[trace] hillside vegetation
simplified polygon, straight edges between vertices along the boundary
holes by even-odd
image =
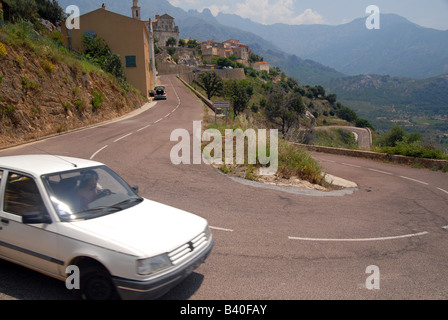
[[[391,129],[394,125],[399,124],[411,132],[419,132],[428,140],[435,145],[448,150],[448,104],[448,74],[426,79],[415,79],[373,75],[364,75],[342,78],[323,85],[329,90],[336,93],[338,97],[343,103],[352,108],[363,117],[367,118],[380,133]]]
[[[89,62],[73,54],[58,43],[60,36],[56,31],[51,33],[29,22],[20,22],[16,24],[4,25],[0,27],[0,148],[42,137],[67,131],[115,118],[143,105],[145,100],[136,90],[122,85],[116,78]]]

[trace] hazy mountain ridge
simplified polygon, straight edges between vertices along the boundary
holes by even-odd
[[[349,23],[336,26],[324,25],[289,25],[283,24],[265,25],[256,23],[238,16],[220,13],[216,18],[221,24],[235,26],[262,36],[289,54],[294,54],[305,59],[311,59],[349,75],[366,74],[381,74],[417,78],[426,78],[442,74],[448,73],[448,31],[442,31],[421,27],[396,14],[381,14],[381,30],[368,30],[365,25],[365,18],[356,19]]]

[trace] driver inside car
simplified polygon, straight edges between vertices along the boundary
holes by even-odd
[[[88,210],[88,204],[97,199],[103,196],[110,194],[110,190],[98,190],[97,186],[99,178],[97,173],[92,170],[84,172],[81,178],[79,186],[75,190],[75,194],[77,207],[77,211]]]

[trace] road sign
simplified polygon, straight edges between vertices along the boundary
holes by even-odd
[[[213,101],[213,107],[215,110],[215,125],[216,123],[216,110],[219,109],[226,109],[226,126],[228,122],[228,109],[232,108],[231,107],[231,102],[229,101]]]
[[[213,108],[218,109],[226,109],[231,108],[231,102],[229,101],[213,101]]]

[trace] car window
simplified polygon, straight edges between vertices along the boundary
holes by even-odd
[[[4,211],[21,216],[27,213],[35,212],[43,215],[48,213],[47,212],[36,184],[33,178],[21,174],[10,172],[7,178],[5,192]]]
[[[48,191],[51,200],[55,209],[62,221],[71,221],[79,219],[89,219],[104,214],[109,214],[121,210],[130,205],[135,205],[140,198],[128,185],[111,170],[103,166],[56,173],[47,175],[42,177],[44,184]]]

